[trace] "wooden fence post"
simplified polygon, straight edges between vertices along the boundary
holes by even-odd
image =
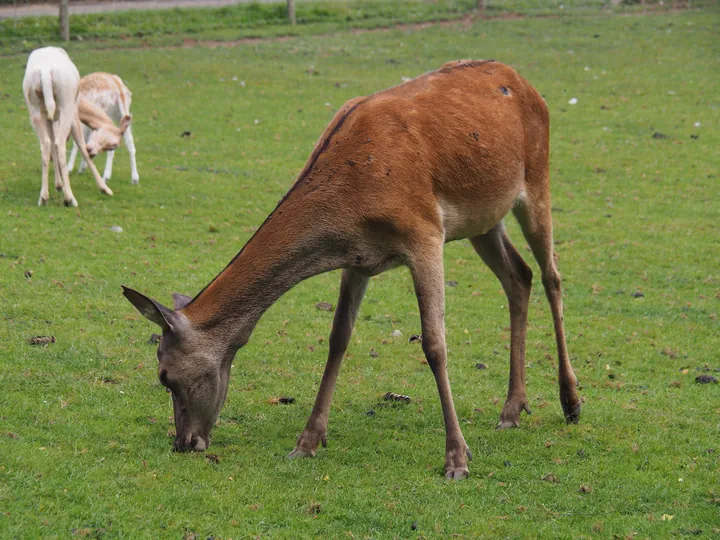
[[[296,25],[295,4],[295,0],[287,0],[287,5],[288,17],[292,25]]]
[[[61,39],[65,41],[69,41],[70,37],[69,26],[69,5],[68,7],[69,0],[60,0],[59,9],[59,19],[60,35]]]

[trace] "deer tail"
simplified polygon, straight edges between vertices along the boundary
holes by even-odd
[[[48,117],[51,120],[55,119],[56,105],[53,94],[53,86],[51,73],[49,69],[42,69],[40,72],[41,83],[45,107],[47,111]]]

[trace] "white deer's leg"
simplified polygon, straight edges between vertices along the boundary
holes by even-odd
[[[52,152],[51,128],[51,124],[39,115],[31,117],[31,122],[35,130],[39,140],[41,152],[42,165],[41,182],[41,190],[38,202],[38,206],[46,205],[49,199],[48,177],[49,175],[49,164]]]
[[[53,157],[53,165],[55,180],[55,187],[57,191],[63,191],[63,176],[59,168],[58,160]]]
[[[131,130],[131,127],[128,127],[124,134],[124,138],[127,149],[130,156],[131,172],[131,180],[132,184],[139,184],[139,174],[137,169],[136,158],[136,150]]]
[[[82,124],[82,137],[84,142],[88,141],[92,130],[88,127]],[[81,160],[80,165],[78,171],[79,174],[83,173],[87,167],[87,163],[81,151]],[[77,145],[77,141],[75,144]]]
[[[422,245],[417,246],[410,262],[410,268],[413,278],[420,311],[422,330],[422,345],[426,358],[435,378],[441,402],[446,432],[446,448],[445,475],[447,479],[459,480],[467,477],[469,473],[467,462],[472,456],[461,431],[454,406],[447,370],[447,358],[444,317],[445,301],[444,294],[443,239],[429,239]]]
[[[107,152],[106,164],[103,175],[103,179],[106,183],[110,180],[112,173],[112,168],[115,151],[111,150]]]
[[[317,447],[320,442],[326,447],[326,433],[332,396],[343,358],[349,342],[358,310],[370,278],[351,270],[344,270],[342,276],[340,295],[335,313],[334,320],[329,342],[329,356],[315,403],[305,429],[298,439],[295,449],[291,452],[290,457],[306,457],[315,456]]]
[[[58,120],[53,121],[52,125],[54,134],[53,143],[53,158],[55,162],[56,176],[60,177],[64,199],[64,205],[77,207],[78,205],[71,188],[66,163],[66,157],[67,149],[66,142],[69,135],[74,118],[68,118],[68,114],[61,111]],[[56,185],[58,184],[58,180],[56,180]]]

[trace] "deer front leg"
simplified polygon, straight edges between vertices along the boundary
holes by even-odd
[[[81,153],[92,173],[101,192],[112,197],[113,193],[112,190],[108,187],[100,175],[96,167],[88,154],[85,142],[83,138],[82,125],[78,116],[72,124],[71,129],[72,137],[77,144]]]
[[[139,174],[137,169],[136,156],[136,149],[131,129],[129,125],[124,134],[124,138],[128,152],[130,157],[131,171],[131,180],[132,184],[139,184]]]
[[[326,447],[326,433],[332,396],[343,358],[351,336],[355,320],[369,280],[367,276],[362,275],[352,270],[344,270],[342,276],[339,299],[335,314],[329,341],[329,355],[317,397],[311,414],[307,422],[305,429],[298,439],[294,450],[290,453],[289,457],[314,457],[319,443]]]
[[[461,431],[455,410],[447,370],[447,355],[445,337],[444,312],[444,274],[442,254],[443,245],[441,239],[436,244],[422,247],[416,251],[418,257],[411,262],[411,269],[420,312],[423,339],[422,344],[425,355],[436,381],[442,407],[446,432],[446,448],[445,475],[447,479],[458,480],[469,477],[467,462],[472,456]]]
[[[83,136],[83,140],[86,141],[89,139],[92,130],[88,126],[82,125]],[[80,164],[78,169],[78,173],[80,174],[84,173],[87,167],[87,163],[83,157],[81,157]],[[77,144],[74,140],[73,150],[77,150]],[[70,173],[72,170],[72,166],[69,169]]]
[[[525,358],[528,306],[532,280],[532,271],[510,241],[507,235],[503,224],[501,223],[486,234],[469,239],[475,250],[498,278],[502,285],[507,296],[510,314],[511,343],[510,354],[510,372],[508,393],[497,428],[502,429],[519,427],[520,415],[523,410],[530,414],[526,391],[525,372]]]
[[[111,179],[113,162],[115,151],[111,150],[107,152],[106,163],[103,175],[103,181],[106,183]]]

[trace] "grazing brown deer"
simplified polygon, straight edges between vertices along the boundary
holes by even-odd
[[[260,317],[282,294],[306,278],[342,267],[341,289],[329,343],[329,356],[314,408],[291,456],[314,456],[319,442],[325,446],[330,404],[338,373],[369,278],[398,265],[407,265],[411,271],[421,314],[423,350],[437,382],[446,428],[446,478],[466,478],[469,451],[456,416],[446,366],[443,247],[446,242],[468,237],[476,251],[499,279],[508,297],[511,322],[510,378],[508,395],[500,416],[499,428],[518,426],[521,410],[529,411],[525,385],[525,341],[532,272],[508,238],[502,220],[512,209],[541,269],[543,284],[552,309],[559,357],[559,383],[561,403],[568,422],[578,422],[581,405],[565,344],[559,274],[554,261],[549,178],[549,122],[547,106],[539,94],[511,68],[495,61],[456,61],[392,89],[348,101],[330,122],[292,188],[231,263],[195,298],[174,294],[174,311],[126,287],[123,293],[142,314],[164,330],[158,352],[160,381],[172,391],[177,436],[176,450],[203,450],[209,445],[209,435],[226,397],[232,359],[247,341]]]

